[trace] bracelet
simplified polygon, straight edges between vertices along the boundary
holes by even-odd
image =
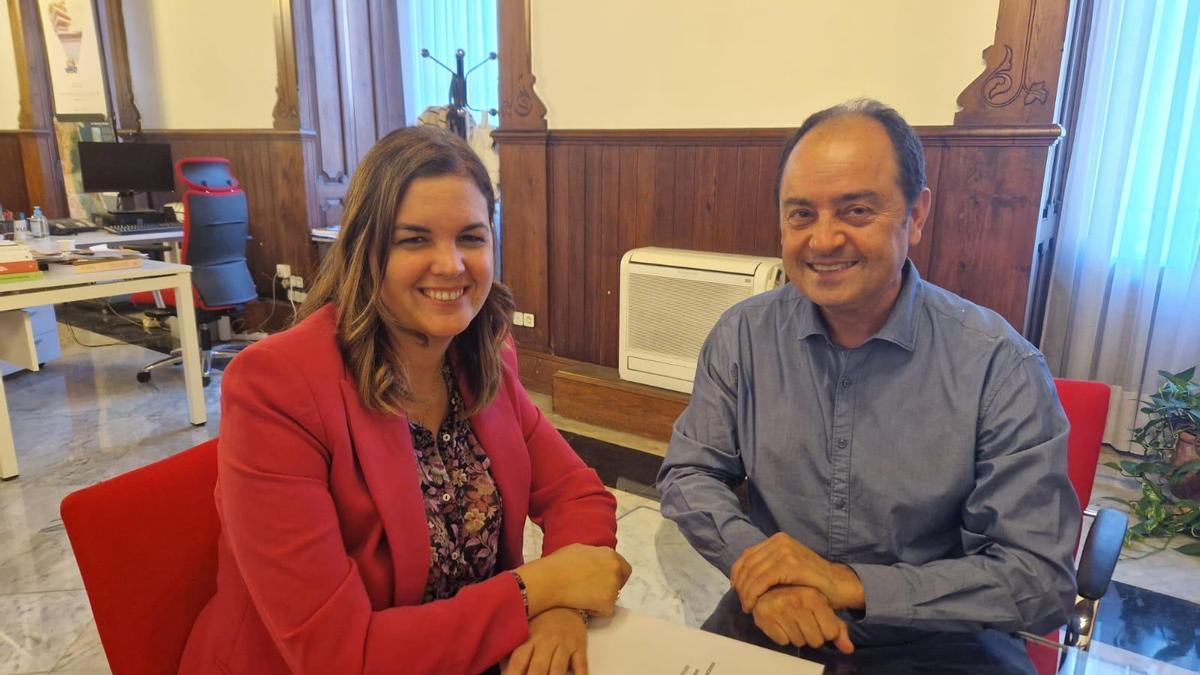
[[[586,610],[580,609],[577,611],[581,618],[585,627],[589,626],[590,618],[590,614]]]
[[[530,619],[530,610],[527,586],[526,585],[520,575],[517,572],[509,570],[510,573],[514,579],[518,587],[523,604],[526,618]]]

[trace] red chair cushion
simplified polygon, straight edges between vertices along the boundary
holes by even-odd
[[[102,643],[112,671],[126,675],[163,675],[177,672],[182,653],[196,617],[216,591],[217,558],[219,523],[214,500],[217,440],[213,439],[176,455],[68,495],[61,504],[61,514],[87,592]]]
[[[1108,385],[1099,382],[1061,379],[1055,378],[1055,384],[1059,397],[1070,426],[1068,441],[1068,474],[1082,509],[1087,507],[1093,487],[1107,416],[1111,391]],[[1030,643],[1026,647],[1038,675],[1052,675],[1058,671],[1059,653],[1052,649]],[[1049,640],[1058,642],[1061,638],[1057,632],[1044,636]]]

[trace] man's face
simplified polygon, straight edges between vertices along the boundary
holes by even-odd
[[[784,268],[795,287],[820,307],[827,320],[848,319],[878,323],[885,321],[899,293],[902,267],[910,246],[919,243],[930,202],[929,189],[924,190],[910,209],[897,182],[899,169],[890,139],[883,126],[867,116],[848,116],[827,121],[812,129],[796,144],[785,165],[780,188],[781,239]]]

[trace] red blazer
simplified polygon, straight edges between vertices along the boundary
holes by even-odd
[[[365,408],[343,363],[334,338],[334,310],[328,306],[296,326],[244,350],[224,371],[216,498],[222,526],[219,548],[218,590],[196,621],[179,669],[182,674],[367,673],[477,673],[502,659],[527,638],[528,628],[518,588],[511,575],[502,573],[464,589],[453,598],[420,605],[430,564],[429,536],[407,418],[377,414]],[[615,547],[615,500],[530,400],[516,376],[515,352],[507,349],[502,386],[494,402],[470,419],[473,430],[491,460],[491,471],[503,500],[500,570],[522,565],[523,530],[527,514],[544,529],[544,554],[574,542]]]

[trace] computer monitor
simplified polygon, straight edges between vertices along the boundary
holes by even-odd
[[[122,193],[145,192],[172,192],[175,188],[170,144],[150,143],[80,142],[78,146],[83,192],[117,192]]]

